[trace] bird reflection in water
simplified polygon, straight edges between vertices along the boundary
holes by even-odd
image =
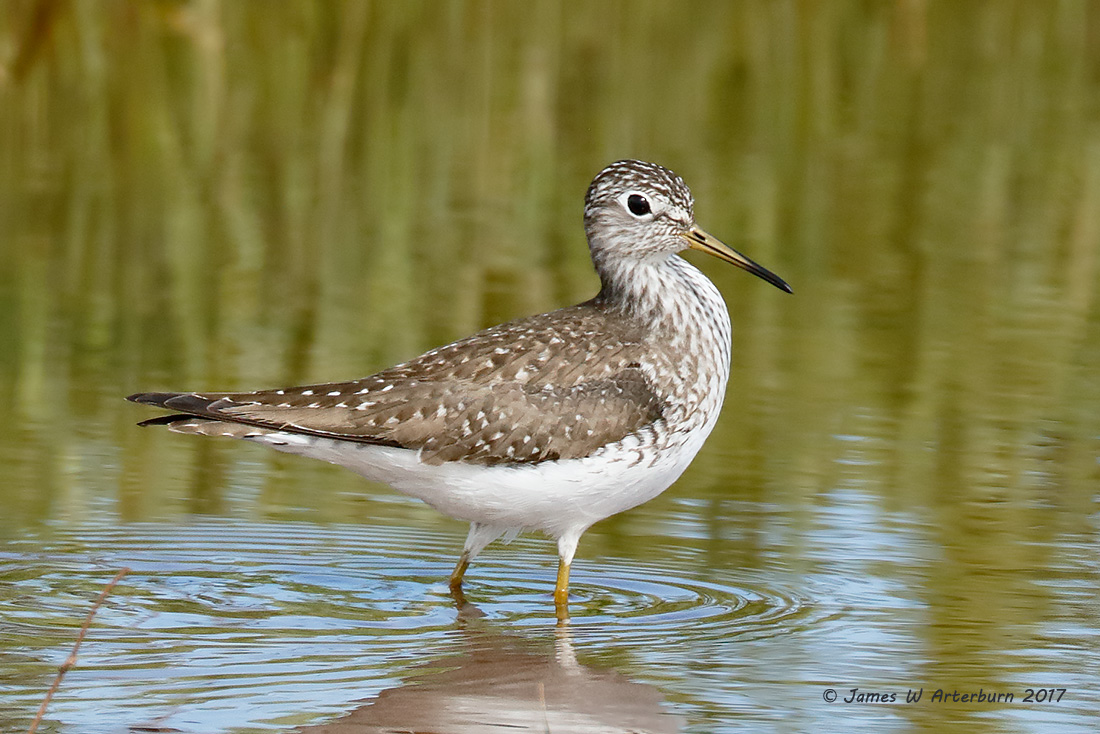
[[[490,731],[533,732],[559,734],[612,734],[616,732],[639,734],[662,734],[681,731],[685,721],[666,710],[661,692],[652,685],[632,682],[618,672],[582,664],[577,659],[568,627],[555,629],[553,648],[547,651],[541,642],[486,631],[465,629],[464,652],[430,661],[414,668],[405,685],[385,690],[364,705],[331,722],[297,729],[300,734],[368,734],[401,731],[447,734],[483,734]]]

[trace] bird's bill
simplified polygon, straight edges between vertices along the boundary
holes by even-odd
[[[793,292],[790,286],[782,279],[770,271],[741,254],[706,232],[696,227],[689,230],[681,235],[688,243],[690,248],[709,254],[743,269],[761,278],[782,290],[789,293]]]

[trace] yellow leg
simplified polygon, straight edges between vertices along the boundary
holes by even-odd
[[[568,589],[569,581],[570,563],[560,560],[554,596],[556,615],[560,623],[569,620],[568,607]]]
[[[464,575],[469,566],[470,558],[468,552],[464,551],[456,565],[450,577],[449,586],[452,593],[461,593],[462,584]]]
[[[464,550],[450,577],[449,584],[450,593],[458,608],[461,609],[466,606],[467,602],[462,589],[463,576],[469,565],[470,559],[469,554]]]

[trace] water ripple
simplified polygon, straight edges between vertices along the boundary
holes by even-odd
[[[328,702],[335,708],[383,689],[402,666],[445,655],[464,619],[484,618],[498,629],[542,639],[554,628],[552,592],[556,560],[551,543],[530,538],[488,550],[468,574],[467,595],[474,606],[458,612],[445,584],[462,537],[393,527],[319,526],[304,523],[260,524],[215,519],[184,526],[145,524],[87,527],[9,543],[0,556],[0,608],[5,633],[28,654],[8,655],[8,667],[25,680],[0,707],[0,719],[33,712],[57,665],[64,659],[92,600],[120,566],[132,569],[101,607],[80,657],[81,684],[65,682],[73,697],[56,701],[51,710],[63,719],[81,710],[82,731],[97,731],[86,704],[95,701],[94,711],[170,711],[182,697],[190,717],[224,723],[227,708],[246,700],[249,723],[275,720],[300,702],[313,711]],[[735,586],[722,578],[700,579],[667,556],[661,565],[621,560],[577,560],[573,575],[571,633],[578,643],[597,649],[612,644],[641,649],[680,635],[695,645],[779,635],[814,621],[814,603],[798,591],[747,575]]]

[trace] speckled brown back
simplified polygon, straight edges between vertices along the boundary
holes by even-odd
[[[418,450],[425,462],[463,461],[482,464],[526,463],[583,457],[661,420],[666,402],[646,376],[646,360],[653,360],[652,350],[642,345],[642,330],[620,314],[611,314],[596,300],[576,306],[511,322],[428,352],[417,358],[360,380],[244,393],[159,393],[134,395],[132,399],[211,419]]]

